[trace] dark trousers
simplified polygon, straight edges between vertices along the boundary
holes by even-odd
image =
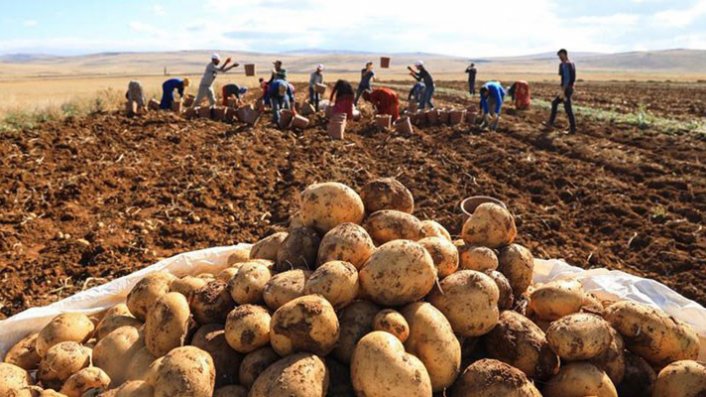
[[[476,93],[475,86],[475,79],[473,79],[468,81],[469,88],[469,92],[472,96],[473,95]]]
[[[319,93],[315,91],[313,87],[309,87],[309,95],[310,101],[309,99],[310,104],[312,104],[317,112],[319,111],[320,95]]]
[[[571,133],[576,131],[576,125],[575,118],[572,107],[572,102],[571,98],[573,94],[573,88],[570,87],[565,90],[565,97],[563,100],[557,96],[552,102],[552,107],[549,122],[550,125],[553,125],[557,114],[559,104],[563,102],[566,113],[569,121]]]

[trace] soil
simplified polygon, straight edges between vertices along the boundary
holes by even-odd
[[[505,201],[517,219],[519,241],[541,258],[565,258],[569,263],[586,268],[607,267],[659,280],[686,296],[706,305],[706,233],[702,226],[706,219],[706,138],[698,134],[667,135],[659,131],[579,119],[579,134],[571,135],[541,129],[547,111],[534,108],[523,113],[507,109],[498,132],[484,132],[471,125],[418,127],[412,136],[378,131],[371,119],[349,124],[345,141],[332,141],[325,135],[325,121],[316,117],[312,126],[300,132],[274,130],[267,116],[255,127],[204,120],[187,120],[170,113],[155,113],[132,119],[113,113],[43,124],[38,129],[4,134],[0,140],[0,312],[6,317],[33,306],[43,305],[133,271],[180,252],[256,240],[285,228],[300,191],[316,181],[340,181],[358,189],[375,177],[396,177],[414,193],[417,217],[437,220],[457,236],[461,225],[460,200],[471,195],[490,195]],[[579,97],[603,98],[607,89],[624,98],[625,84],[583,85]],[[467,107],[472,102],[442,95],[437,98],[437,105]],[[657,110],[672,106],[646,90],[643,98]],[[680,92],[661,87],[669,98],[680,98]],[[535,93],[546,89],[539,83]],[[583,99],[586,105],[599,103]]]

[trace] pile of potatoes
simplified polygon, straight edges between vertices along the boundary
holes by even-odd
[[[466,221],[456,241],[440,223],[415,217],[411,191],[393,178],[383,178],[368,183],[358,192],[340,183],[318,183],[306,188],[288,230],[270,235],[228,258],[228,267],[217,274],[199,274],[178,278],[162,271],[148,275],[136,284],[124,302],[95,317],[72,313],[61,314],[38,333],[29,335],[11,349],[0,366],[0,396],[133,397],[298,397],[357,396],[361,397],[622,396],[706,396],[706,366],[696,361],[700,340],[690,327],[653,308],[626,301],[605,305],[570,279],[532,286],[533,256],[528,249],[513,242],[517,233],[512,213],[496,203],[481,203]]]

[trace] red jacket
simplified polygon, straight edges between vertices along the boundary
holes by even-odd
[[[391,115],[393,121],[399,119],[399,101],[398,94],[390,88],[375,88],[369,96],[369,100],[376,108],[379,114]]]

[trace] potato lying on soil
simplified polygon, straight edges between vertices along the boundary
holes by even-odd
[[[87,392],[92,389],[99,389],[103,390],[107,389],[111,382],[110,378],[102,369],[95,367],[87,367],[75,373],[69,377],[61,388],[60,392],[68,397],[82,397]]]
[[[189,307],[194,318],[199,324],[219,323],[223,323],[229,312],[236,306],[231,296],[226,283],[218,280],[209,282],[204,286],[196,291],[190,296],[189,303]]]
[[[344,364],[349,364],[356,345],[361,338],[373,330],[372,324],[375,317],[380,310],[380,307],[368,301],[355,301],[344,309],[340,314],[339,318],[340,322],[340,336],[332,355],[339,361]]]
[[[461,240],[461,244],[456,243],[455,245],[459,254],[459,268],[466,270],[474,270],[484,272],[488,270],[496,270],[498,267],[498,259],[495,251],[486,247],[468,245]]]
[[[132,359],[141,349],[145,348],[143,334],[139,329],[133,326],[124,326],[115,330],[99,341],[93,349],[93,364],[98,367],[104,370],[112,381],[112,386],[117,386],[123,383],[126,379],[131,368],[128,364]]]
[[[656,379],[657,375],[651,365],[641,357],[626,350],[624,353],[625,359],[625,366],[624,375],[620,384],[616,385],[620,397],[633,397],[650,396]]]
[[[305,285],[312,271],[306,270],[296,269],[287,271],[274,275],[265,285],[263,291],[263,298],[266,304],[271,310],[275,310],[290,301],[304,295]]]
[[[328,370],[321,358],[315,355],[306,353],[299,353],[281,359],[268,367],[265,371],[260,374],[250,390],[249,397],[326,397],[329,381]]]
[[[515,295],[520,295],[526,291],[532,281],[534,265],[534,259],[531,252],[526,248],[518,244],[512,244],[500,249],[498,257],[498,270],[506,276],[509,281]]]
[[[413,215],[404,212],[393,210],[383,210],[372,213],[365,221],[363,226],[373,240],[378,246],[394,240],[409,240],[416,241],[424,238],[421,221]]]
[[[317,294],[322,296],[331,303],[335,310],[339,310],[351,303],[356,298],[359,288],[358,271],[351,263],[340,261],[331,261],[322,265],[312,273],[306,282],[303,294],[308,295]]]
[[[364,185],[360,192],[360,196],[368,213],[372,213],[381,210],[390,209],[412,214],[414,210],[414,200],[410,191],[401,183],[394,178],[379,178]]]
[[[241,266],[238,272],[228,283],[228,288],[233,299],[238,304],[259,303],[263,301],[263,292],[266,284],[272,276],[271,270],[263,264],[254,262],[247,262]]]
[[[465,242],[471,245],[485,246],[491,248],[498,248],[512,243],[517,233],[514,218],[508,210],[499,205],[492,203],[483,203],[476,208],[471,216],[467,219],[462,228],[461,236]]]
[[[483,273],[471,270],[461,270],[445,278],[440,283],[441,291],[436,287],[428,297],[429,302],[441,311],[449,321],[455,333],[465,337],[475,337],[483,335],[492,330],[498,322],[499,314],[498,306],[499,290],[493,279]]]
[[[372,326],[374,330],[387,332],[398,338],[402,343],[406,342],[410,334],[410,328],[408,322],[402,314],[392,309],[384,309],[377,313],[374,318]]]
[[[154,388],[150,385],[143,381],[131,381],[123,384],[118,388],[114,397],[153,397],[154,393]]]
[[[98,341],[114,330],[123,326],[129,326],[140,327],[143,323],[134,317],[130,312],[126,304],[121,303],[109,309],[98,324],[95,330],[94,336]]]
[[[546,332],[546,339],[553,351],[557,353],[561,359],[567,361],[588,360],[596,357],[608,349],[613,339],[611,333],[611,329],[610,324],[599,316],[587,313],[576,313],[564,317],[551,323]]]
[[[61,342],[70,341],[81,343],[86,342],[92,335],[95,327],[93,322],[86,315],[78,313],[63,313],[53,318],[38,334],[35,344],[36,350],[39,357],[44,358],[49,348]]]
[[[19,397],[32,397],[32,394],[29,389],[23,390],[32,384],[32,379],[29,372],[13,364],[7,363],[0,363],[0,396]]]
[[[155,357],[159,357],[163,356],[176,347],[183,346],[189,329],[190,311],[186,298],[182,294],[176,293],[168,293],[157,299],[157,300],[149,311],[145,322],[144,331],[144,337],[145,345],[148,349]]]
[[[205,279],[197,277],[191,276],[186,276],[181,278],[173,280],[170,284],[170,292],[177,292],[182,294],[189,299],[193,293],[206,285],[209,281]],[[230,278],[224,281],[227,282]]]
[[[301,194],[301,201],[299,211],[300,220],[303,226],[312,227],[316,229],[321,233],[325,233],[340,224],[347,222],[360,224],[363,220],[365,210],[363,202],[360,197],[354,190],[343,184],[334,182],[328,182],[309,185]]]
[[[76,342],[62,342],[53,346],[47,351],[46,355],[40,363],[37,377],[45,385],[52,386],[59,385],[68,379],[71,375],[88,366],[90,362],[91,354],[91,349],[83,346]]]
[[[305,227],[290,229],[289,233],[282,243],[277,253],[275,269],[274,270],[280,272],[296,268],[311,269],[315,268],[318,250],[321,240],[316,229]]]
[[[217,388],[221,386],[234,384],[238,384],[238,372],[242,359],[242,355],[233,350],[227,342],[225,330],[222,324],[208,324],[199,328],[193,336],[190,344],[210,354],[213,360],[216,373],[215,385]]]
[[[452,387],[448,393],[448,397],[497,397],[501,396],[508,397],[541,397],[541,395],[534,385],[523,372],[507,364],[497,360],[489,359],[481,359],[466,368]]]
[[[354,388],[358,396],[375,397],[401,396],[410,397],[432,397],[432,387],[428,372],[421,361],[413,355],[406,352],[402,343],[394,335],[381,331],[374,331],[362,337],[356,346],[351,361],[351,377]]]
[[[489,357],[502,361],[521,370],[530,378],[541,380],[545,380],[557,374],[559,367],[559,357],[550,348],[546,340],[544,332],[535,324],[524,316],[513,311],[507,310],[501,313],[498,323],[493,330],[483,337],[484,345]]]
[[[215,383],[215,370],[213,361],[210,355],[202,350],[192,346],[186,346],[173,349],[160,360],[152,364],[158,367],[145,381],[154,388],[154,397],[212,397]]]
[[[129,363],[127,367],[125,378],[128,380],[144,380],[150,366],[157,358],[145,347],[143,347],[136,351],[129,360]]]
[[[317,265],[319,266],[330,261],[337,260],[348,262],[352,264],[359,270],[376,249],[372,239],[363,227],[352,223],[344,223],[335,227],[326,233],[322,239],[319,247],[317,259]]]
[[[228,344],[236,351],[240,353],[248,353],[267,345],[270,341],[270,333],[271,317],[267,309],[261,306],[247,304],[236,307],[228,314],[225,326],[225,338]]]
[[[509,310],[513,308],[515,301],[513,293],[512,288],[507,278],[501,273],[495,270],[487,270],[483,272],[494,280],[497,286],[499,291],[499,295],[498,306],[500,311],[505,310]]]
[[[459,373],[461,361],[461,347],[449,323],[441,312],[429,303],[423,302],[417,302],[404,307],[401,312],[409,325],[409,337],[404,344],[406,351],[412,354],[421,360],[428,372],[431,382],[433,391],[438,392],[452,385]]]
[[[276,232],[260,240],[252,246],[250,253],[250,259],[264,259],[274,261],[276,261],[278,252],[284,241],[288,237],[288,232]]]
[[[418,244],[422,245],[430,254],[437,269],[438,276],[441,278],[445,277],[455,272],[459,266],[459,255],[457,250],[453,243],[442,237],[427,237],[418,241]]]
[[[234,385],[227,385],[229,386],[224,386],[217,389],[214,393],[213,397],[248,397],[248,390],[242,386]]]
[[[672,363],[661,370],[657,376],[654,386],[652,397],[700,397],[706,395],[706,364],[691,360],[681,360]]]
[[[610,330],[611,338],[611,342],[608,348],[602,353],[590,360],[590,362],[607,373],[614,385],[618,386],[622,382],[625,372],[626,367],[625,356],[625,349],[624,342],[621,335],[616,330],[611,327]]]
[[[41,359],[36,350],[36,341],[38,337],[38,333],[34,333],[28,335],[12,346],[5,356],[4,361],[6,363],[12,364],[26,370],[32,370],[37,368]]]
[[[678,360],[695,360],[698,356],[700,346],[698,336],[690,326],[677,320],[661,311],[642,304],[626,301],[621,301],[613,304],[606,309],[605,317],[610,323],[623,337],[626,347],[631,351],[639,355],[655,366],[662,366]]]
[[[571,363],[562,364],[559,373],[548,381],[544,386],[542,391],[544,397],[583,397],[587,396],[606,397],[618,397],[615,387],[606,373],[590,363],[584,362],[573,362]]]
[[[433,220],[425,220],[421,221],[422,227],[422,232],[425,237],[442,237],[449,241],[453,241],[450,234],[442,225],[437,222]]]
[[[228,257],[227,262],[227,266],[232,267],[238,263],[247,262],[251,257],[251,253],[252,247],[248,247],[250,248],[242,249],[242,248],[235,251]]]
[[[171,274],[164,272],[155,272],[148,275],[136,283],[132,290],[128,294],[126,303],[131,313],[139,320],[145,321],[148,311],[159,297],[169,292],[171,283],[177,278]]]
[[[271,347],[267,346],[256,350],[244,356],[239,369],[239,383],[247,388],[250,388],[260,374],[268,367],[280,359],[280,357]]]
[[[322,297],[317,295],[307,295],[291,301],[281,307],[273,314],[270,325],[270,339],[272,348],[282,357],[297,352],[310,352],[324,357],[333,350],[339,337],[340,329],[336,314],[331,304]]]
[[[564,316],[579,312],[581,308],[584,304],[585,296],[581,283],[575,280],[557,280],[539,286],[530,293],[529,309],[537,318],[549,321],[557,320]]]
[[[435,267],[432,259],[428,252],[420,245],[414,242],[406,240],[395,240],[380,246],[363,266],[359,273],[360,284],[363,291],[376,303],[387,306],[398,306],[414,302],[426,296],[432,289],[437,276]]]

